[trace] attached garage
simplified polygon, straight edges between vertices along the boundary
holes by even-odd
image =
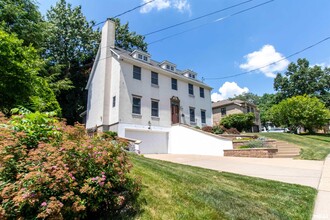
[[[140,145],[140,150],[141,154],[164,154],[168,153],[168,132],[158,132],[146,130],[125,129],[125,137],[138,140],[141,140],[142,142]]]

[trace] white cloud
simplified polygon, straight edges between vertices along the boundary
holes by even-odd
[[[217,102],[218,101],[223,100],[234,97],[236,95],[238,95],[249,92],[249,89],[246,87],[242,88],[238,86],[236,82],[226,82],[219,88],[218,92],[212,93],[211,95],[211,99],[213,102]]]
[[[172,8],[173,8],[181,12],[185,12],[186,11],[190,12],[190,5],[188,1],[189,0],[156,0],[150,3],[149,4],[150,0],[142,0],[142,4],[147,3],[148,3],[140,9],[140,12],[143,13],[148,13],[154,9],[155,9],[158,11],[165,9]]]
[[[325,62],[321,63],[318,63],[311,66],[320,66],[322,68],[327,68],[328,67],[329,68],[330,67],[330,63],[326,63]]]
[[[286,69],[289,63],[288,59],[284,59],[284,56],[275,50],[274,46],[270,45],[264,45],[259,51],[255,51],[244,56],[245,60],[246,58],[246,63],[240,65],[240,68],[244,70],[249,71],[260,68],[260,67],[267,66],[265,67],[258,70],[264,74],[268,77],[275,78],[276,76],[276,72],[282,71]],[[268,64],[275,62],[277,63],[270,65]],[[283,59],[282,61],[278,62],[280,60]]]

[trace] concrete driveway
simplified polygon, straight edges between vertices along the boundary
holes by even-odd
[[[145,157],[167,161],[210,169],[214,170],[223,171],[256,177],[296,184],[310,186],[317,189],[319,184],[323,166],[323,161],[294,160],[290,158],[253,158],[231,157],[206,156],[194,155],[185,155],[163,154],[146,154]]]

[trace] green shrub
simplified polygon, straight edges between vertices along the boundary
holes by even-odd
[[[223,134],[224,132],[224,130],[219,126],[213,126],[212,131],[212,133],[217,134]]]
[[[21,121],[16,118],[7,123],[0,114],[0,122],[5,123],[0,128],[0,219],[34,219],[38,218],[45,219],[81,219],[86,218],[101,219],[115,218],[133,213],[137,207],[136,201],[139,191],[139,185],[129,174],[131,166],[126,153],[121,148],[122,143],[116,141],[108,141],[101,137],[90,138],[82,125],[68,126],[58,122],[50,123],[46,120],[44,124],[38,120],[34,121],[30,119],[31,115],[27,114],[21,116]],[[62,134],[54,138],[53,133],[48,131],[56,131]],[[12,132],[14,129],[21,128],[22,125],[26,130]],[[45,138],[49,134],[49,141]],[[55,127],[50,130],[50,125]],[[25,122],[29,120],[30,124]]]
[[[106,131],[104,132],[103,132],[101,136],[102,136],[102,138],[115,140],[118,136],[117,132],[110,131]]]
[[[268,148],[269,146],[265,140],[262,140],[258,139],[256,140],[248,141],[246,144],[246,145],[240,147],[240,149],[253,148]]]

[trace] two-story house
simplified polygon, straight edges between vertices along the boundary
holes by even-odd
[[[113,131],[117,132],[119,136],[134,139],[142,140],[141,149],[142,153],[165,153],[176,152],[174,146],[177,139],[175,138],[180,132],[173,132],[173,125],[182,124],[188,125],[193,127],[197,126],[202,127],[208,125],[212,125],[212,113],[210,92],[212,88],[201,81],[197,80],[197,75],[194,71],[188,70],[181,71],[177,69],[177,65],[166,60],[161,62],[158,62],[152,59],[150,54],[137,50],[131,52],[115,47],[115,24],[109,19],[102,29],[102,35],[100,47],[98,52],[86,87],[88,90],[88,97],[86,125],[87,129],[96,129],[99,131]]]
[[[213,124],[218,124],[221,120],[223,118],[227,116],[227,115],[243,113],[247,113],[251,112],[254,113],[255,117],[254,124],[251,128],[251,132],[259,132],[261,128],[260,113],[256,106],[256,105],[253,104],[245,101],[239,100],[223,100],[216,102],[212,103],[213,120]]]

